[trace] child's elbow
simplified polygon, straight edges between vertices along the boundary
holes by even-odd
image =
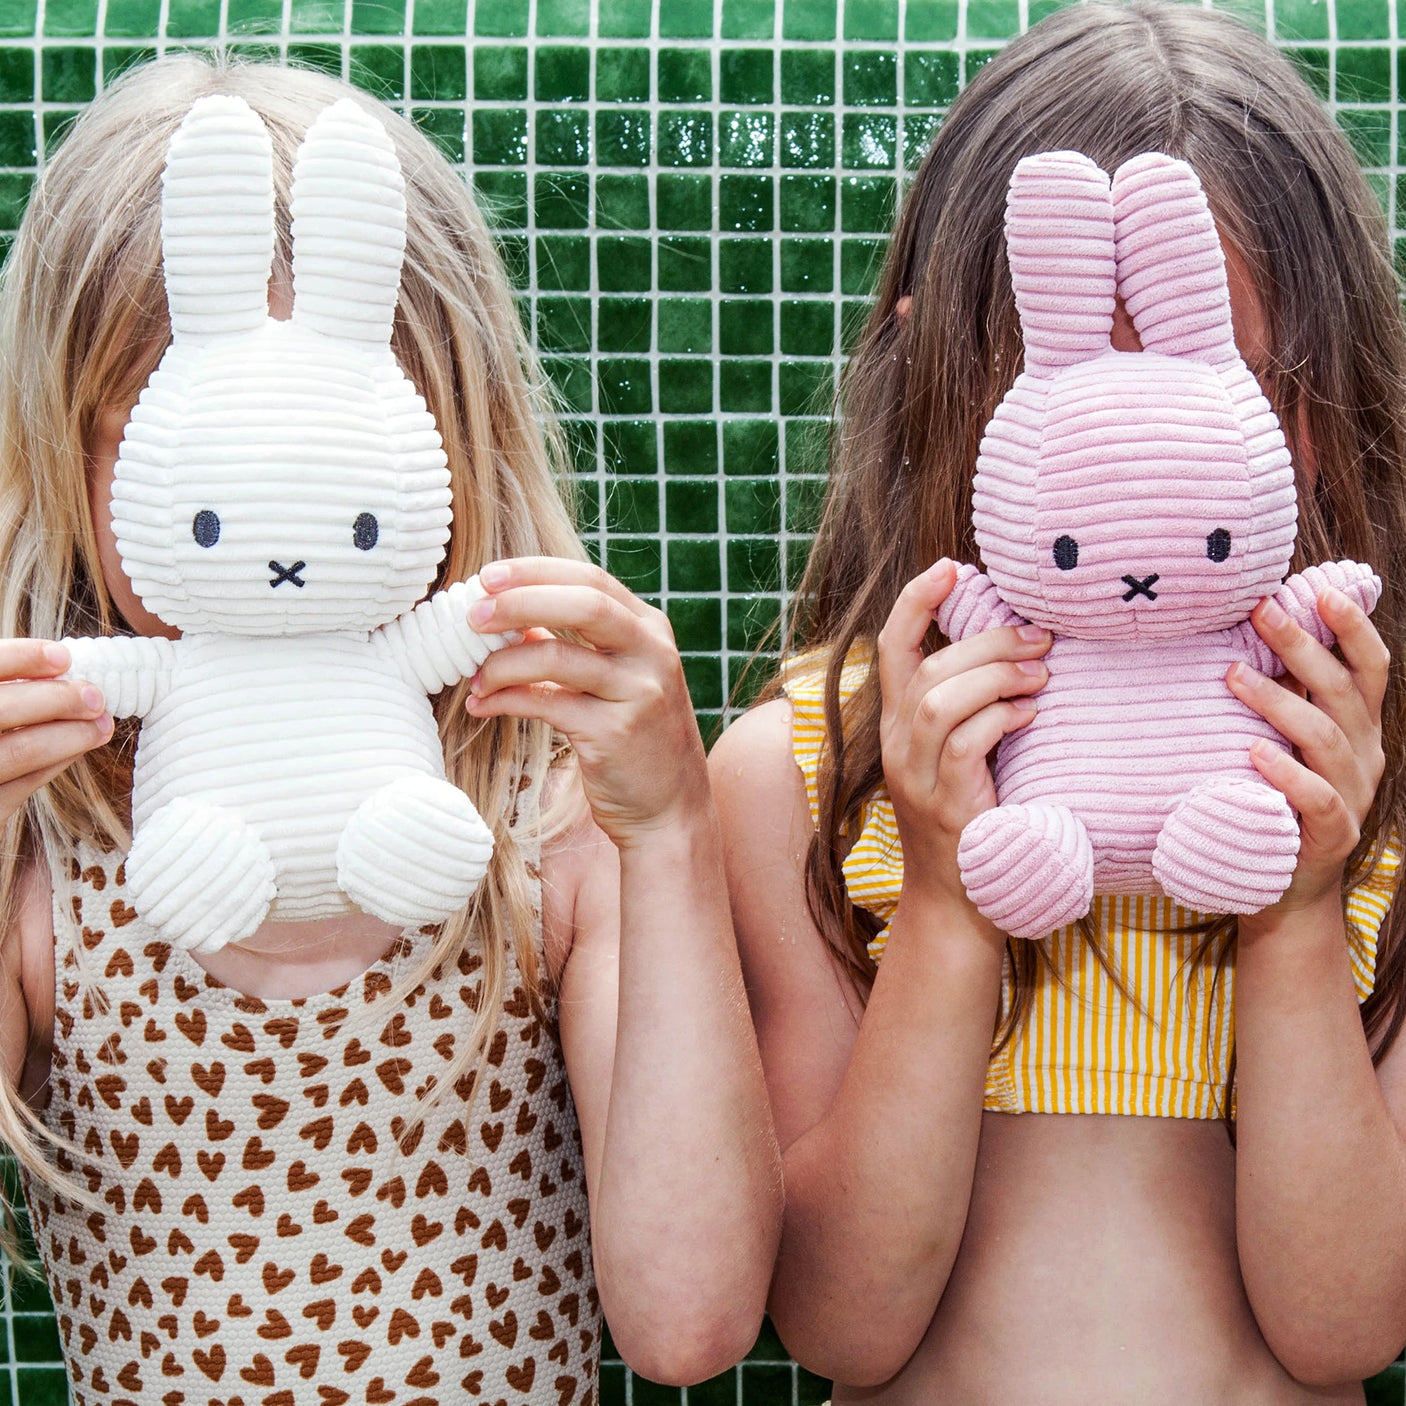
[[[751,1350],[761,1328],[762,1316],[760,1309],[743,1308],[736,1310],[724,1308],[681,1315],[671,1323],[662,1319],[654,1324],[612,1325],[612,1337],[622,1358],[637,1375],[665,1386],[682,1387],[695,1385],[735,1366]]]
[[[1280,1363],[1294,1380],[1306,1386],[1325,1388],[1355,1384],[1380,1372],[1398,1358],[1406,1329],[1395,1328],[1380,1333],[1358,1332],[1319,1335],[1311,1333],[1285,1334],[1280,1342],[1271,1341],[1270,1345]]]

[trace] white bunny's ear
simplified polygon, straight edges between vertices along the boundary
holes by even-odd
[[[323,110],[309,128],[294,164],[291,201],[293,250],[294,322],[330,336],[384,346],[389,344],[405,244],[404,183],[391,139],[380,122],[348,97]]]
[[[274,248],[272,159],[270,138],[261,120],[241,97],[211,94],[198,100],[186,115],[169,144],[163,176],[162,233],[164,276],[174,338],[201,337],[247,331],[259,326],[268,315],[267,293]]]
[[[1016,165],[1008,191],[1004,231],[1024,341],[1027,370],[1042,375],[1108,351],[1115,301],[1114,222],[1108,176],[1090,158],[1078,152],[1060,151],[1027,156]]]
[[[1223,253],[1207,200],[1194,170],[1185,162],[1155,151],[1125,161],[1113,178],[1118,285],[1145,350],[1194,359],[1215,367],[1237,359]]]

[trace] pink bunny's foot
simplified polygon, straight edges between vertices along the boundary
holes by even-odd
[[[1265,783],[1246,779],[1206,782],[1189,792],[1165,819],[1152,858],[1153,875],[1168,897],[1193,910],[1220,913],[1255,913],[1279,900],[1295,870],[1300,841],[1297,823],[1286,797]]]
[[[990,809],[967,823],[957,848],[960,872],[969,897],[983,915],[1013,937],[1041,939],[1088,913],[1092,901],[1094,863],[1091,843],[1085,827],[1066,806],[1045,804],[1010,805]]]

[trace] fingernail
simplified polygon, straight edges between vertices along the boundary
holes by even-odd
[[[1284,610],[1270,597],[1263,604],[1261,608],[1261,621],[1267,627],[1274,629],[1282,628],[1287,622],[1289,618]]]
[[[110,737],[114,728],[114,720],[110,714],[105,713],[95,720],[94,725],[103,739]]]
[[[89,709],[101,709],[104,705],[104,696],[101,690],[94,686],[88,685],[81,689],[81,698],[85,707]]]
[[[1030,643],[1037,643],[1042,642],[1048,637],[1048,633],[1044,628],[1034,624],[1024,624],[1016,628],[1016,632],[1019,638]]]
[[[945,557],[940,559],[930,568],[926,574],[930,580],[935,580],[944,573],[951,564],[950,559]]]
[[[1038,710],[1038,706],[1033,698],[1025,697],[1019,697],[1014,699],[1010,700],[1019,711],[1026,712],[1033,714]]]
[[[1043,675],[1046,671],[1046,667],[1041,661],[1035,660],[1017,661],[1017,669],[1023,673],[1033,676]]]
[[[510,573],[507,564],[500,562],[493,562],[481,568],[479,572],[479,580],[486,588],[491,589],[502,585],[507,581]]]
[[[70,661],[70,655],[64,646],[54,643],[47,643],[43,649],[43,655],[47,663],[57,668],[66,668]]]
[[[1325,606],[1334,611],[1341,611],[1351,603],[1349,598],[1341,591],[1334,587],[1327,587],[1319,594],[1318,601],[1320,607]]]
[[[476,626],[486,625],[492,618],[495,611],[495,602],[490,598],[484,598],[473,603],[469,609],[468,616],[470,623]]]
[[[469,681],[469,690],[471,694],[477,696],[480,691],[480,675],[476,671]]]
[[[524,632],[519,630],[514,629],[502,632],[502,638],[510,644],[519,644],[523,642],[526,637]]]

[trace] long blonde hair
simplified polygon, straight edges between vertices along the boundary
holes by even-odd
[[[321,73],[184,55],[131,69],[80,116],[32,194],[0,286],[0,635],[45,638],[129,632],[105,589],[89,505],[85,447],[103,410],[133,403],[169,342],[160,242],[160,179],[168,139],[196,99],[212,92],[241,95],[262,118],[272,137],[277,231],[273,281],[291,287],[288,200],[293,156],[313,116],[350,90]],[[392,345],[403,369],[424,396],[443,437],[452,479],[454,526],[435,589],[467,577],[487,560],[522,555],[581,556],[559,483],[563,447],[491,237],[463,181],[411,123],[354,91],[391,134],[406,182],[407,246]],[[465,1094],[498,1026],[510,945],[529,998],[541,995],[528,873],[507,821],[519,790],[542,787],[553,743],[545,726],[508,718],[477,722],[465,713],[465,683],[440,693],[434,704],[449,776],[498,827],[491,869],[468,908],[443,925],[423,964],[383,999],[398,999],[474,942],[483,964],[475,1027],[430,1096],[456,1085]],[[20,883],[27,866],[46,858],[55,885],[66,880],[69,847],[79,838],[118,851],[127,847],[135,724],[120,724],[111,742],[73,763],[6,824],[0,865],[0,916],[5,940],[13,940]],[[41,1145],[54,1140],[8,1082],[0,1079],[0,1134],[30,1172],[55,1184],[63,1180]]]

